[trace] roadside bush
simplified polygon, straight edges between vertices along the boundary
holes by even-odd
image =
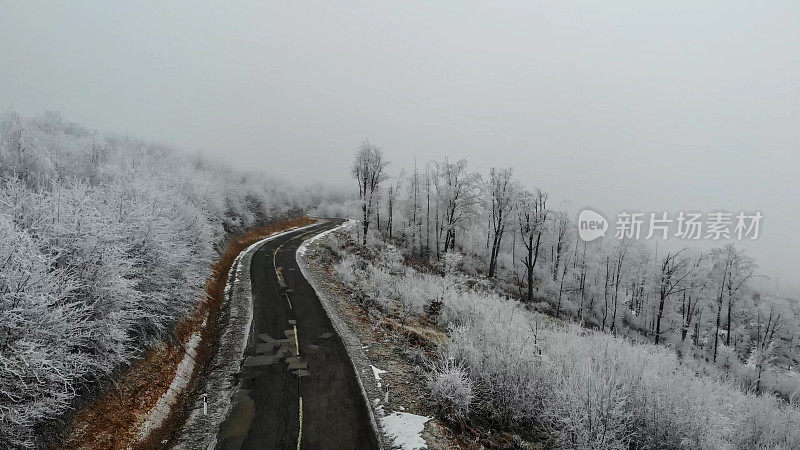
[[[450,358],[444,358],[432,364],[428,374],[427,387],[430,393],[430,400],[439,411],[440,415],[454,421],[460,421],[466,419],[469,415],[471,405],[474,399],[474,384],[463,366]]]

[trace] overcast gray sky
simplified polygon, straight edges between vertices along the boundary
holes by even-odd
[[[761,240],[745,245],[769,276],[781,270],[782,286],[798,285],[800,238],[800,180],[800,2],[679,1],[661,2],[443,2],[262,2],[49,2],[0,0],[0,107],[29,115],[52,109],[91,128],[131,134],[218,156],[235,166],[260,169],[304,181],[348,182],[348,168],[354,149],[364,137],[383,147],[395,168],[412,166],[414,154],[420,159],[466,158],[474,168],[484,172],[491,166],[512,166],[524,183],[545,187],[556,201],[569,200],[573,208],[591,206],[613,217],[618,210],[761,210],[765,217]]]

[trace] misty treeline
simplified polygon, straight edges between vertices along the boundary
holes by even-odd
[[[37,426],[68,411],[77,396],[142,354],[146,347],[171,336],[174,323],[202,299],[204,279],[209,275],[209,266],[227,235],[313,205],[325,197],[320,189],[298,189],[262,176],[231,171],[219,163],[126,137],[104,136],[66,121],[54,113],[26,120],[13,113],[0,117],[0,448],[35,446]]]
[[[413,347],[406,352],[419,364],[427,386],[426,399],[442,418],[483,435],[504,438],[498,431],[509,433],[502,447],[528,448],[525,442],[545,443],[546,448],[617,449],[644,448],[798,448],[800,444],[800,408],[769,393],[757,393],[725,371],[694,358],[681,358],[675,351],[653,343],[639,343],[598,330],[589,330],[576,323],[566,323],[532,310],[528,305],[510,297],[484,276],[468,275],[469,258],[459,252],[442,253],[439,267],[431,268],[404,248],[377,234],[365,249],[358,228],[333,234],[321,243],[335,254],[334,274],[349,288],[355,301],[370,314],[401,324],[410,332],[432,326],[448,332],[447,342],[429,352],[415,352]]]
[[[413,257],[432,262],[441,262],[444,254],[453,250],[463,253],[465,272],[486,277],[506,294],[516,297],[529,308],[594,329],[640,341],[645,340],[674,347],[680,356],[693,356],[712,362],[746,381],[747,388],[756,392],[769,389],[788,397],[800,391],[800,382],[794,370],[798,354],[798,301],[755,290],[751,283],[758,275],[755,261],[732,243],[721,243],[720,247],[704,252],[687,249],[672,251],[648,248],[643,242],[607,238],[588,243],[578,240],[575,225],[561,205],[552,205],[547,192],[516,179],[511,168],[493,168],[485,175],[470,170],[466,161],[430,161],[392,172],[379,147],[365,141],[356,152],[352,173],[359,185],[359,199],[351,204],[325,206],[320,210],[330,214],[349,215],[362,221],[362,242],[370,236],[382,236],[408,250]]]
[[[484,275],[536,310],[614,334],[670,344],[681,352],[694,354],[733,369],[745,371],[755,390],[761,390],[766,367],[789,369],[797,363],[799,310],[797,300],[784,298],[751,289],[751,281],[758,276],[755,261],[731,243],[703,253],[689,249],[655,252],[639,241],[607,239],[586,243],[578,239],[574,223],[558,205],[550,205],[548,194],[539,188],[529,188],[514,177],[512,168],[492,169],[484,175],[469,170],[466,160],[425,163],[391,176],[380,149],[366,141],[357,151],[353,173],[361,188],[358,204],[366,240],[370,227],[412,251],[418,257],[440,262],[443,253],[457,249],[467,255],[469,273]]]

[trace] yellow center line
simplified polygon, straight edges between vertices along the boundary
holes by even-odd
[[[303,425],[303,399],[301,395],[299,398],[299,429],[297,443],[297,449],[300,450],[301,446],[302,435]]]
[[[293,325],[294,335],[295,339],[296,351],[296,356],[299,356],[300,352],[299,351],[299,343],[297,335],[297,329],[296,325]]]
[[[299,429],[297,441],[297,449],[300,450],[302,438],[303,416],[303,400],[302,396],[299,396]],[[277,248],[273,254],[273,265],[276,275],[276,277],[280,279],[277,268],[276,257],[278,252],[288,240]],[[296,350],[294,355],[299,357],[300,353],[299,344],[296,325],[293,326],[295,345]],[[292,305],[287,294],[286,299],[289,305],[290,309],[292,309]],[[304,237],[307,235],[304,234],[299,237]]]
[[[278,248],[277,247],[273,254],[273,266],[276,274],[276,278],[280,279],[279,280],[279,281],[283,281],[280,276],[278,272],[278,268],[276,264],[276,257],[278,252],[287,241],[283,242]],[[292,304],[290,300],[288,295],[284,294],[290,309],[293,309]]]

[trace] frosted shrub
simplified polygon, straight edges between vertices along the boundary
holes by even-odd
[[[795,407],[784,405],[773,396],[748,394],[725,382],[706,376],[699,376],[668,349],[648,344],[640,345],[602,333],[588,332],[573,326],[562,329],[549,327],[536,329],[536,315],[518,307],[516,303],[498,297],[467,292],[446,296],[443,318],[451,324],[450,343],[443,357],[453,357],[462,362],[471,379],[484,390],[486,399],[480,410],[503,428],[527,431],[534,434],[543,429],[556,446],[571,448],[626,448],[633,444],[649,448],[762,448],[766,447],[795,448],[800,437],[800,414]]]
[[[443,258],[444,269],[445,273],[452,273],[456,272],[463,259],[463,257],[460,253],[456,252],[448,251]]]
[[[449,352],[456,359],[463,362],[473,380],[485,390],[487,404],[483,409],[505,427],[523,423],[535,416],[545,386],[542,382],[545,378],[536,332],[524,322],[525,318],[524,312],[497,297],[486,298],[474,293],[466,293],[459,296],[451,296],[445,302],[446,317],[453,318],[452,307],[455,302],[464,310],[468,304],[475,313],[456,316],[463,321],[459,324],[451,323]]]
[[[379,255],[378,260],[379,264],[390,272],[395,273],[404,273],[403,254],[399,249],[393,245],[387,245],[385,249]]]
[[[430,399],[439,410],[441,414],[451,420],[462,420],[468,417],[474,397],[473,388],[473,382],[469,377],[464,367],[450,358],[446,358],[433,364],[428,373],[427,387],[430,393]]]
[[[358,279],[355,272],[360,271],[360,261],[355,257],[351,255],[345,255],[334,267],[334,272],[338,278],[341,281],[350,287],[355,287]]]

